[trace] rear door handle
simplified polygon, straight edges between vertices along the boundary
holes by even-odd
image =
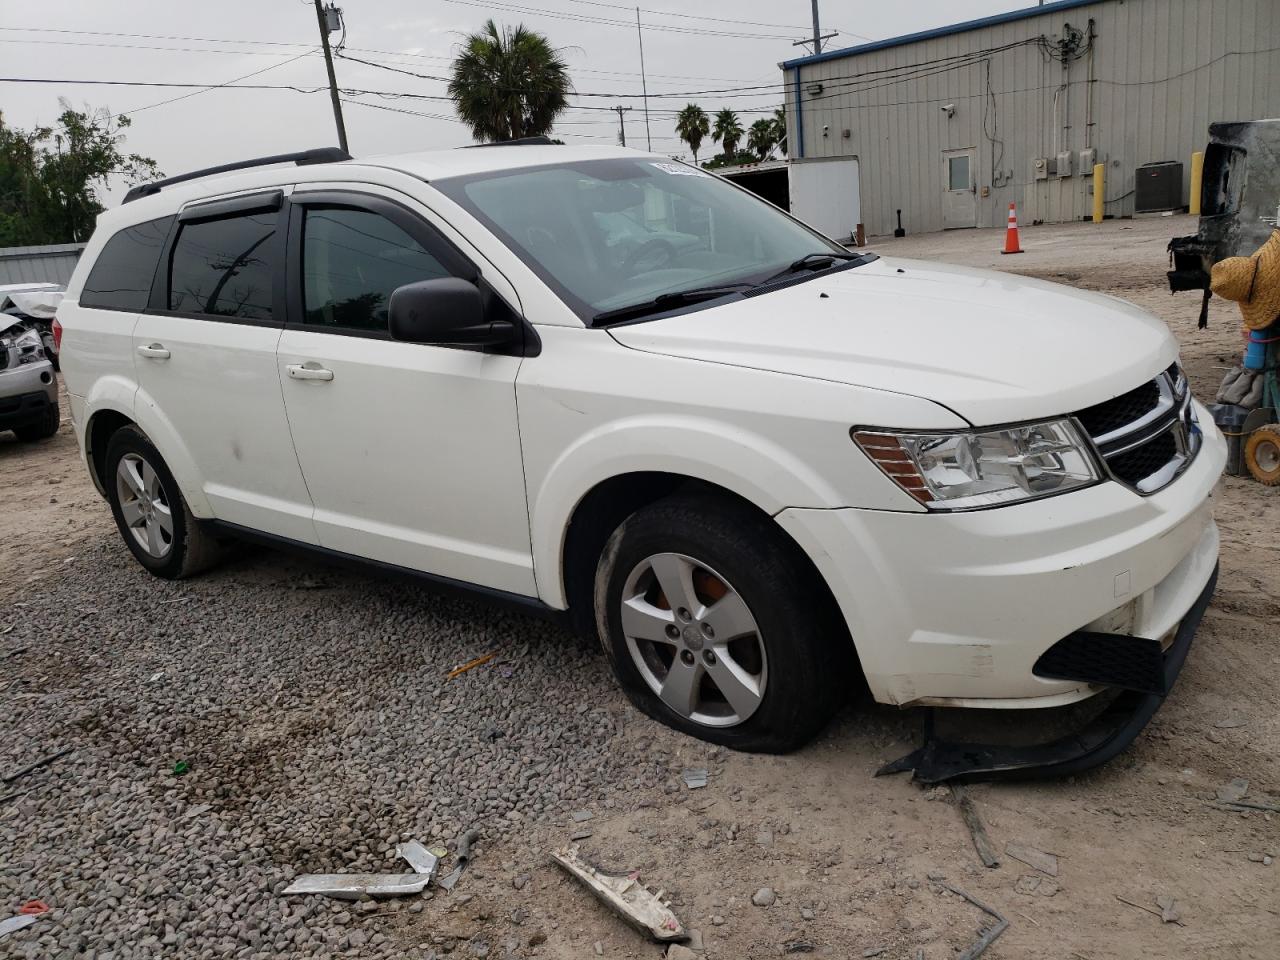
[[[313,362],[308,362],[303,364],[288,364],[286,369],[290,378],[298,380],[331,381],[335,378],[333,372]]]
[[[171,355],[169,350],[159,343],[153,343],[149,345],[140,345],[136,348],[139,355],[143,357],[154,359],[169,359]]]

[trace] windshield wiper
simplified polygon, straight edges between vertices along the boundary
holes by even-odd
[[[818,270],[825,269],[831,266],[837,261],[849,261],[859,259],[864,255],[852,253],[841,253],[833,251],[810,253],[792,262],[784,269],[760,282],[760,287],[804,270]]]
[[[670,308],[697,303],[725,296],[755,286],[755,283],[742,282],[698,287],[661,294],[649,300],[598,313],[592,317],[593,325],[624,319],[631,319]]]

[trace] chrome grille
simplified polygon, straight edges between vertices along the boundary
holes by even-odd
[[[1176,362],[1154,379],[1105,402],[1078,412],[1075,417],[1092,440],[1111,477],[1143,495],[1149,495],[1168,485],[1188,466],[1198,452],[1202,439],[1185,376]]]

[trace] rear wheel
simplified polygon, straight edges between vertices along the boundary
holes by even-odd
[[[26,442],[36,441],[54,436],[58,431],[60,424],[60,410],[56,401],[46,407],[41,420],[36,423],[14,429],[14,431],[19,440]]]
[[[633,702],[651,717],[698,738],[748,751],[783,752],[803,745],[827,723],[838,704],[844,656],[839,644],[849,640],[833,626],[828,599],[807,567],[769,519],[737,504],[711,497],[675,497],[644,508],[627,519],[610,538],[597,569],[595,598],[598,629],[618,680]]]
[[[114,433],[107,445],[105,480],[113,515],[126,545],[139,563],[155,575],[168,579],[180,579],[197,573],[216,562],[220,553],[219,545],[200,525],[189,509],[172,475],[149,438],[136,427],[127,426]]]

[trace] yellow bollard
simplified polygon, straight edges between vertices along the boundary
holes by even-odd
[[[1200,150],[1192,153],[1191,163],[1189,206],[1189,214],[1198,217],[1201,213],[1201,200],[1204,154]]]
[[[1092,219],[1094,223],[1101,223],[1104,218],[1105,172],[1105,164],[1095,164],[1093,168],[1093,206]]]

